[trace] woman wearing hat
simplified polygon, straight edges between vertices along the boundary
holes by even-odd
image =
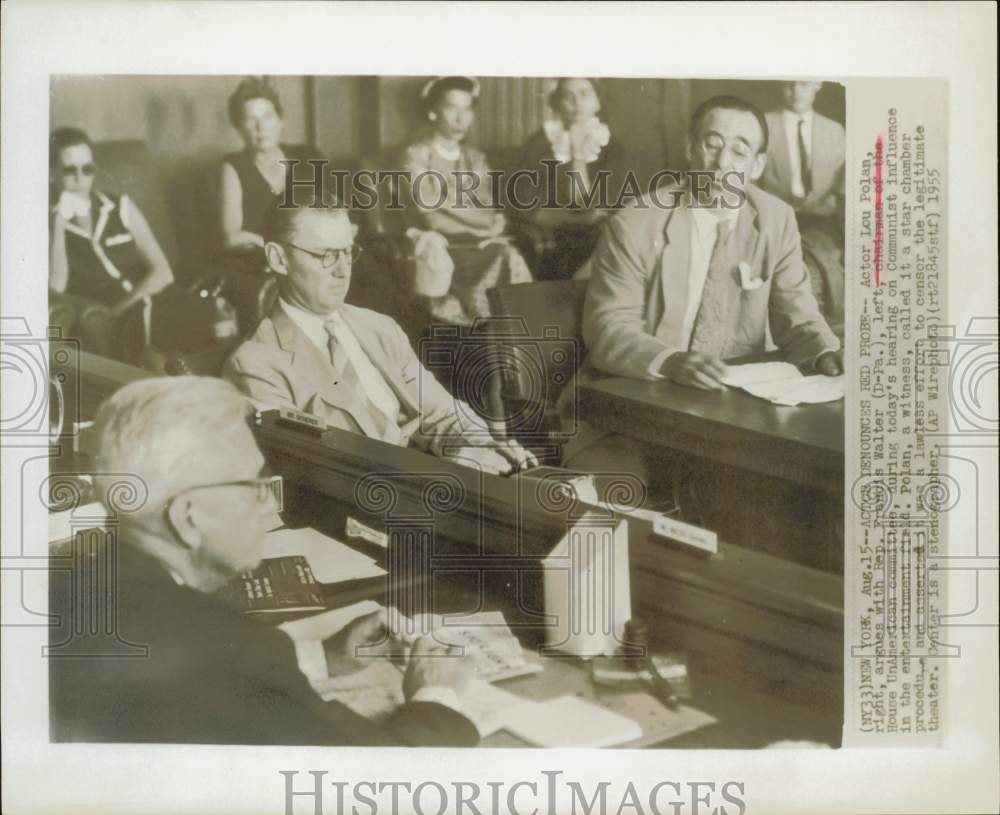
[[[421,96],[429,127],[425,134],[403,150],[403,169],[409,173],[407,220],[411,227],[407,233],[415,243],[418,269],[417,292],[429,297],[432,315],[437,319],[464,324],[489,313],[486,291],[494,286],[529,282],[532,276],[522,256],[503,234],[507,223],[495,203],[487,162],[482,152],[462,144],[474,120],[474,106],[479,93],[479,83],[472,77],[439,77],[425,84]]]
[[[542,258],[538,274],[544,278],[563,279],[571,277],[592,253],[603,222],[618,196],[628,169],[628,157],[624,145],[611,134],[607,125],[599,117],[601,101],[598,80],[584,77],[564,77],[555,81],[548,98],[549,107],[554,114],[525,144],[519,166],[536,174],[540,185],[533,191],[542,205],[526,214],[535,224],[550,233],[553,246]]]

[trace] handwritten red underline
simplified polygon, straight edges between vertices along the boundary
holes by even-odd
[[[882,170],[884,143],[882,135],[878,135],[876,140],[875,157],[875,221],[874,244],[874,285],[877,289],[880,284],[881,248],[883,231],[882,214],[882,197],[883,187]]]

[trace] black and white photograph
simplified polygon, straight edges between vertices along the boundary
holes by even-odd
[[[34,27],[15,53],[12,26],[44,18],[21,2],[5,9],[3,257],[4,741],[30,731],[32,762],[7,789],[12,811],[543,812],[719,813],[908,811],[913,782],[861,796],[894,755],[909,779],[971,723],[946,702],[979,659],[983,738],[995,740],[996,634],[996,393],[996,196],[970,220],[957,192],[969,159],[947,105],[970,105],[961,81],[930,71],[860,70],[816,54],[791,34],[786,57],[756,64],[640,54],[628,69],[584,43],[673,18],[696,53],[697,19],[778,20],[778,5],[529,4],[151,3],[146,21],[133,3],[50,3],[52,30]],[[938,10],[918,3],[872,6],[883,21],[978,22],[996,14],[975,2]],[[952,812],[969,812],[996,795],[996,748],[968,764]],[[47,791],[29,805],[25,785],[59,760],[82,792]],[[29,43],[64,43],[75,19],[81,53],[58,47],[27,73]],[[954,252],[972,253],[984,275],[956,294]],[[818,14],[844,35],[861,6],[822,4]],[[974,51],[980,116],[996,72]],[[29,105],[14,118],[11,72],[22,68]],[[807,27],[808,7],[790,3],[792,32]],[[996,147],[992,124],[967,150]],[[219,53],[193,57],[218,32]],[[156,800],[138,792],[144,765]],[[919,811],[942,812],[943,791]]]

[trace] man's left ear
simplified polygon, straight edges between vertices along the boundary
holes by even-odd
[[[279,244],[275,242],[267,242],[264,247],[265,255],[270,270],[281,275],[288,275],[287,262],[284,248]]]
[[[202,534],[196,519],[197,512],[190,498],[186,494],[176,498],[167,506],[165,514],[167,523],[172,529],[178,541],[188,550],[193,552],[199,549],[202,543]]]
[[[756,182],[761,177],[767,162],[767,157],[766,153],[760,152],[755,158],[749,174],[751,181]]]
[[[355,240],[359,231],[359,225],[355,223],[351,223],[352,241]]]

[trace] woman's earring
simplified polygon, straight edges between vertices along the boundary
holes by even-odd
[[[432,112],[428,113],[428,119],[431,121],[436,121],[437,119],[437,115],[436,113],[432,111]]]

